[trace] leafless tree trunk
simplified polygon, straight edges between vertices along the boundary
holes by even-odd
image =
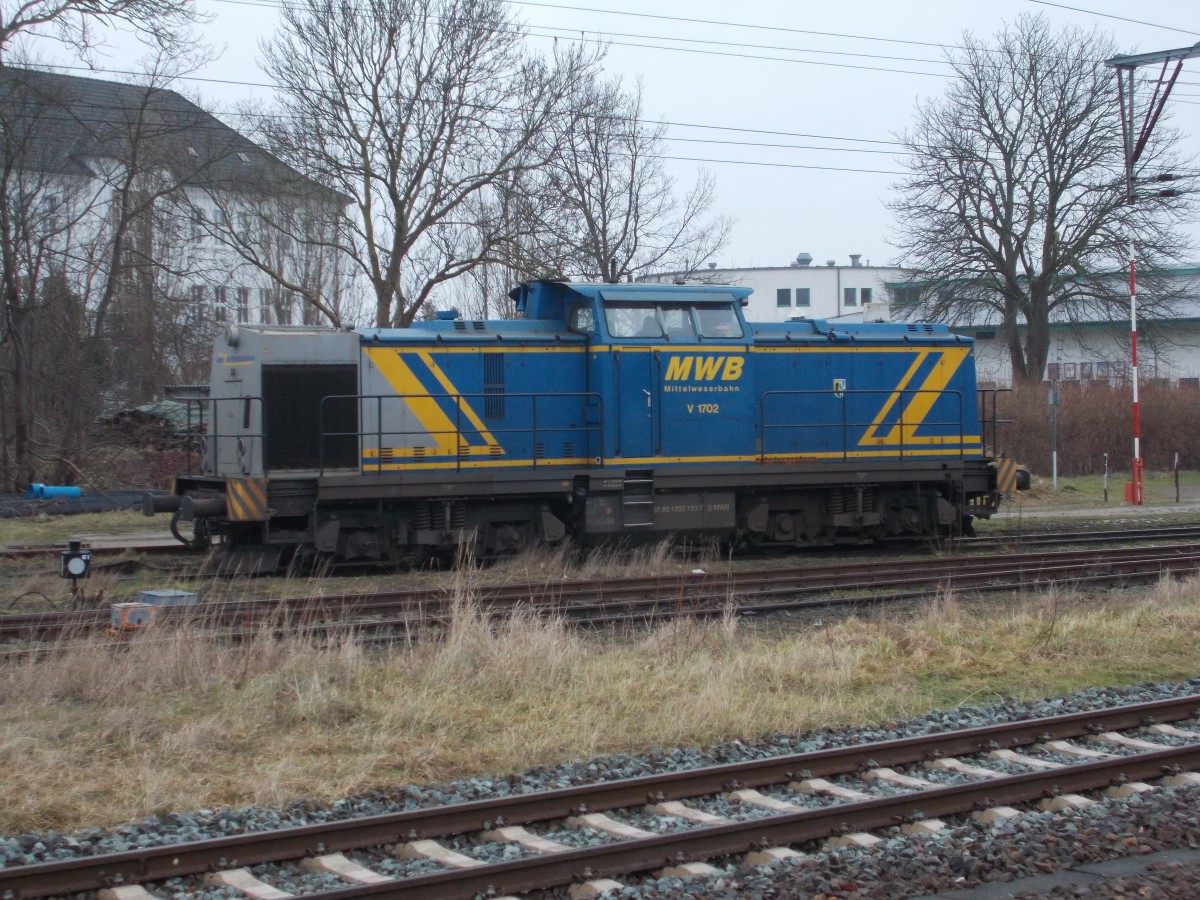
[[[17,69],[0,69],[0,196],[0,257],[2,261],[3,306],[0,310],[0,377],[3,383],[0,400],[5,406],[5,431],[0,437],[0,477],[8,488],[19,489],[32,480],[37,467],[35,452],[40,417],[54,392],[44,377],[47,360],[69,365],[78,358],[79,331],[71,331],[70,322],[78,323],[80,315],[61,312],[72,304],[83,305],[63,288],[62,248],[71,244],[83,210],[94,197],[76,173],[63,172],[64,155],[47,157],[47,124],[41,99]]]
[[[1023,16],[996,35],[994,46],[984,46],[968,33],[961,42],[967,49],[949,55],[958,77],[942,97],[918,104],[916,125],[900,136],[909,154],[901,160],[913,173],[896,186],[898,198],[890,203],[902,264],[917,270],[911,293],[920,296],[910,314],[948,322],[999,325],[1008,346],[1015,380],[1041,380],[1049,354],[1051,322],[1128,317],[1128,296],[1120,278],[1131,234],[1137,237],[1139,258],[1150,269],[1178,259],[1185,246],[1174,227],[1191,207],[1184,197],[1147,194],[1133,204],[1126,203],[1121,132],[1115,81],[1101,61],[1116,53],[1110,38],[1071,27],[1055,34],[1042,16]],[[1160,126],[1141,163],[1144,176],[1176,167],[1174,133]],[[1147,281],[1146,315],[1166,314],[1175,298]]]
[[[0,375],[5,381],[4,433],[0,434],[0,479],[18,489],[51,463],[79,456],[85,441],[85,427],[108,406],[142,402],[160,390],[169,369],[159,332],[180,310],[163,288],[166,278],[179,275],[188,262],[162,215],[171,198],[220,162],[221,155],[202,141],[219,139],[208,115],[153,86],[121,90],[118,109],[96,110],[84,100],[77,80],[5,66],[0,69],[0,255],[3,259],[3,306],[0,321]],[[203,152],[189,153],[190,145],[200,145]]]
[[[374,290],[376,324],[381,327],[411,323],[435,287],[497,257],[506,240],[490,210],[489,192],[500,180],[510,181],[544,162],[550,149],[549,125],[568,112],[598,57],[578,49],[557,50],[549,62],[530,56],[523,45],[523,33],[501,0],[367,0],[355,5],[329,0],[306,0],[284,6],[281,33],[264,47],[266,67],[278,87],[282,106],[272,134],[271,148],[296,169],[351,200],[347,229],[335,236]]]
[[[537,230],[542,258],[566,274],[613,282],[650,270],[670,268],[691,272],[725,244],[732,224],[726,217],[707,218],[715,197],[712,177],[702,170],[694,186],[681,198],[676,193],[674,179],[667,174],[662,158],[665,126],[645,123],[640,83],[631,93],[623,91],[620,81],[595,81],[589,86],[581,105],[586,114],[580,123],[564,123],[558,134],[560,150],[541,175],[536,200],[540,213],[530,219],[541,223]]]

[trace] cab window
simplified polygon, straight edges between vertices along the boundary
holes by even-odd
[[[682,339],[686,340],[695,338],[695,330],[689,314],[689,307],[684,305],[662,305],[660,309],[660,313],[667,337],[671,339]]]
[[[639,305],[610,303],[605,306],[606,323],[610,336],[614,338],[662,337],[662,332],[656,314],[656,307],[649,305]]]
[[[696,319],[701,336],[708,338],[739,338],[743,336],[741,324],[732,305],[724,304],[706,305],[695,306]]]
[[[570,331],[586,334],[595,333],[595,322],[593,310],[590,305],[577,305],[571,309],[568,325]]]

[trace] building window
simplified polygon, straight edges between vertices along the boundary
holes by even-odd
[[[1065,363],[1063,366],[1063,380],[1076,380],[1076,363]]]
[[[238,323],[245,323],[249,321],[249,300],[250,292],[249,288],[243,287],[236,287],[238,311]]]
[[[847,307],[857,306],[857,289],[853,288],[845,288],[843,292],[843,305]]]
[[[897,287],[892,289],[893,302],[897,305],[908,306],[915,306],[919,303],[920,297],[920,289],[913,287]]]
[[[864,288],[860,290],[860,300],[863,306],[872,301],[872,288]]]
[[[194,210],[192,214],[190,225],[190,235],[192,240],[197,241],[201,239],[204,235],[204,222],[203,213],[198,210]]]
[[[1049,363],[1047,366],[1046,373],[1047,381],[1056,382],[1061,379],[1061,368],[1059,363]]]
[[[284,325],[291,325],[293,320],[293,311],[295,303],[296,292],[288,289],[284,294],[283,300],[279,308],[278,313],[279,324]]]
[[[227,289],[223,286],[214,287],[214,318],[216,321],[223,322],[227,320],[226,306],[227,302]]]
[[[264,324],[270,324],[274,321],[273,314],[273,292],[271,288],[267,287],[260,287],[257,289],[258,295],[258,304],[260,321]]]
[[[190,313],[192,318],[197,321],[202,321],[205,317],[206,289],[204,285],[192,285],[190,288],[190,294],[191,308]]]
[[[791,290],[787,288],[782,288],[776,290],[777,300],[777,307],[783,308],[784,307],[791,307]]]
[[[809,288],[795,288],[795,305],[798,307],[809,307],[811,304]]]
[[[39,204],[41,213],[44,218],[46,227],[50,229],[57,229],[60,225],[60,198],[56,195],[50,195],[42,196]]]
[[[1079,363],[1079,376],[1080,380],[1091,381],[1093,376],[1093,368],[1092,363],[1088,362]]]
[[[974,336],[976,340],[990,340],[995,339],[997,333],[993,330],[980,330],[975,332]]]

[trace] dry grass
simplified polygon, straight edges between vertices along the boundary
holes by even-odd
[[[739,629],[735,619],[673,623],[619,642],[574,633],[558,622],[523,614],[497,627],[485,622],[474,603],[471,567],[457,575],[457,620],[441,640],[383,651],[365,649],[349,635],[322,645],[302,636],[259,638],[233,645],[193,630],[149,632],[120,647],[98,640],[74,642],[37,657],[0,657],[0,831],[119,824],[152,812],[330,798],[375,787],[500,772],[609,752],[709,743],[770,732],[885,721],[939,707],[1054,694],[1085,686],[1187,677],[1196,673],[1195,634],[1200,623],[1200,581],[1163,582],[1156,590],[1097,599],[1057,592],[1013,603],[1000,613],[943,593],[915,615],[835,622],[784,635]]]

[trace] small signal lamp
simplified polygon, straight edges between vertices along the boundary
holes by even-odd
[[[61,560],[60,577],[72,579],[74,591],[76,580],[88,577],[90,568],[91,556],[90,550],[82,549],[81,540],[73,539],[68,542],[68,549],[61,552]]]

